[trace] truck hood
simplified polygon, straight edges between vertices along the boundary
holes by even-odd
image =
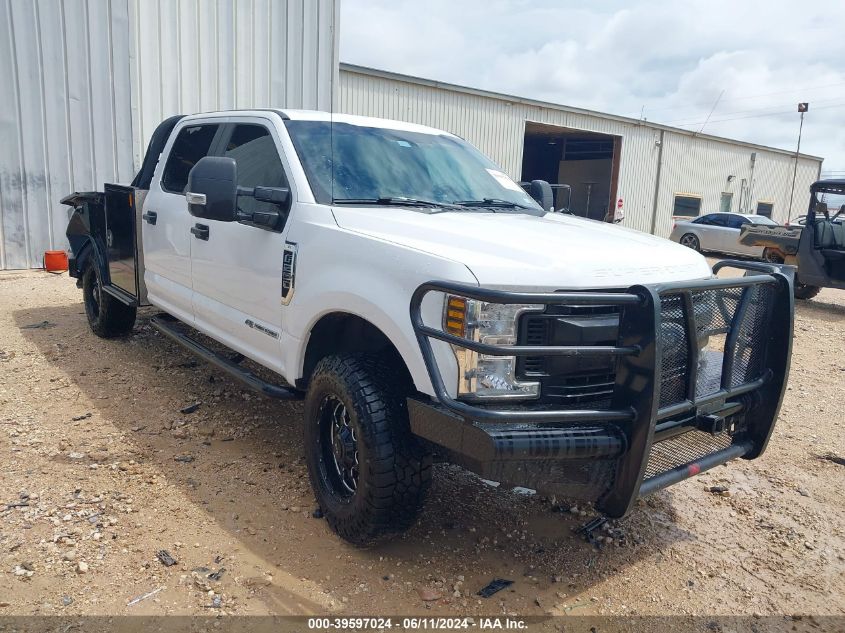
[[[334,207],[333,212],[337,223],[341,228],[466,264],[482,286],[507,289],[540,290],[603,288],[622,288],[637,284],[700,279],[713,276],[705,257],[688,248],[664,239],[626,228],[558,213],[549,213],[542,217],[512,213],[489,213],[466,211],[432,213],[395,207]]]

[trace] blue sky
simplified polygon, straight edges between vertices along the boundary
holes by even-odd
[[[589,3],[540,0],[342,0],[340,55],[342,61],[454,83],[635,117],[709,133],[794,150],[798,131],[797,102],[810,101],[800,150],[826,158],[822,171],[845,173],[845,1],[798,2],[779,0],[760,2],[714,0],[619,2],[596,0]]]

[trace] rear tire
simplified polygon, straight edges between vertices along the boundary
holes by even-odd
[[[88,321],[92,331],[101,338],[112,338],[124,336],[131,333],[136,317],[136,308],[125,304],[102,290],[102,282],[96,265],[92,263],[86,269],[83,275],[83,300]]]
[[[821,287],[803,284],[796,277],[794,284],[794,296],[796,299],[809,300],[818,295],[821,290]]]
[[[699,238],[693,234],[689,233],[683,235],[680,240],[680,244],[699,252],[701,251]]]
[[[785,260],[783,256],[777,251],[773,249],[769,248],[765,248],[762,255],[762,261],[770,263],[779,264],[783,264]]]
[[[406,530],[413,524],[424,501],[431,482],[431,458],[411,434],[405,397],[407,393],[387,362],[377,356],[365,354],[347,354],[323,358],[314,369],[305,402],[305,449],[310,481],[320,507],[331,528],[342,538],[357,546],[371,545],[385,535]]]

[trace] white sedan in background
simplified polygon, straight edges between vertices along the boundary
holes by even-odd
[[[766,226],[780,226],[768,217],[760,215],[751,215],[729,212],[720,212],[700,216],[691,220],[679,220],[674,224],[670,239],[695,250],[753,257],[760,258],[763,253],[763,247],[751,246],[745,246],[739,243],[739,236],[742,227],[747,224],[752,224]]]

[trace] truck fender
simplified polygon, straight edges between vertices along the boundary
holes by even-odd
[[[424,364],[419,346],[411,327],[409,316],[405,316],[408,322],[404,329],[397,320],[378,305],[360,296],[344,293],[332,293],[328,296],[311,298],[323,304],[317,309],[308,308],[303,311],[311,315],[311,319],[305,324],[300,333],[291,333],[298,343],[291,351],[291,357],[287,359],[286,366],[291,368],[291,378],[298,384],[304,384],[308,377],[304,375],[305,371],[306,356],[312,332],[322,319],[332,314],[347,314],[362,320],[380,332],[398,352],[417,390],[433,396],[430,378]],[[445,343],[442,349],[435,350],[441,370],[448,384],[457,384],[457,365],[454,355]]]

